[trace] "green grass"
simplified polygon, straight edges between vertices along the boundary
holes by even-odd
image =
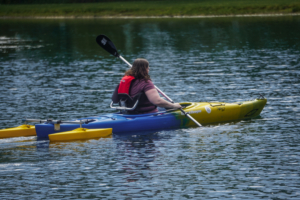
[[[187,0],[183,1],[175,0],[167,0],[165,1],[147,1],[143,2],[139,1],[135,2],[116,2],[81,4],[50,4],[18,5],[0,5],[0,17],[45,17],[49,16],[54,17],[94,17],[115,16],[119,17],[126,16],[181,16],[212,15],[226,15],[249,14],[275,14],[300,13],[300,0],[196,0]]]

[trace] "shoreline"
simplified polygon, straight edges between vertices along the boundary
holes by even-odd
[[[10,16],[1,16],[0,19],[144,19],[165,18],[213,18],[234,17],[271,17],[292,16],[300,16],[300,13],[279,13],[275,14],[246,14],[226,15],[205,15],[177,16],[25,16],[19,16],[14,16],[16,17]]]

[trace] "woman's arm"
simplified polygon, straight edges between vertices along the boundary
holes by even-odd
[[[156,89],[151,89],[145,92],[145,93],[150,102],[155,105],[160,107],[169,108],[176,108],[174,109],[179,108],[177,109],[181,108],[181,105],[178,103],[174,103],[174,104],[167,101],[161,98],[158,93]]]

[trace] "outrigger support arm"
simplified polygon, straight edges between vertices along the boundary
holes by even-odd
[[[30,122],[34,122],[43,123],[47,122],[53,124],[59,124],[63,123],[74,124],[80,124],[80,128],[82,128],[82,124],[87,123],[84,121],[67,121],[55,120],[49,119],[45,120],[37,119],[23,119],[22,121],[25,123]]]

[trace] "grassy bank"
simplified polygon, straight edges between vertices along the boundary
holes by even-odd
[[[300,0],[187,0],[183,1],[175,0],[167,0],[165,1],[157,1],[117,2],[94,3],[76,4],[55,4],[11,5],[0,5],[0,17],[82,17],[100,17],[111,16],[115,17],[130,16],[176,16],[219,15],[229,15],[252,14],[281,14],[300,13]]]

